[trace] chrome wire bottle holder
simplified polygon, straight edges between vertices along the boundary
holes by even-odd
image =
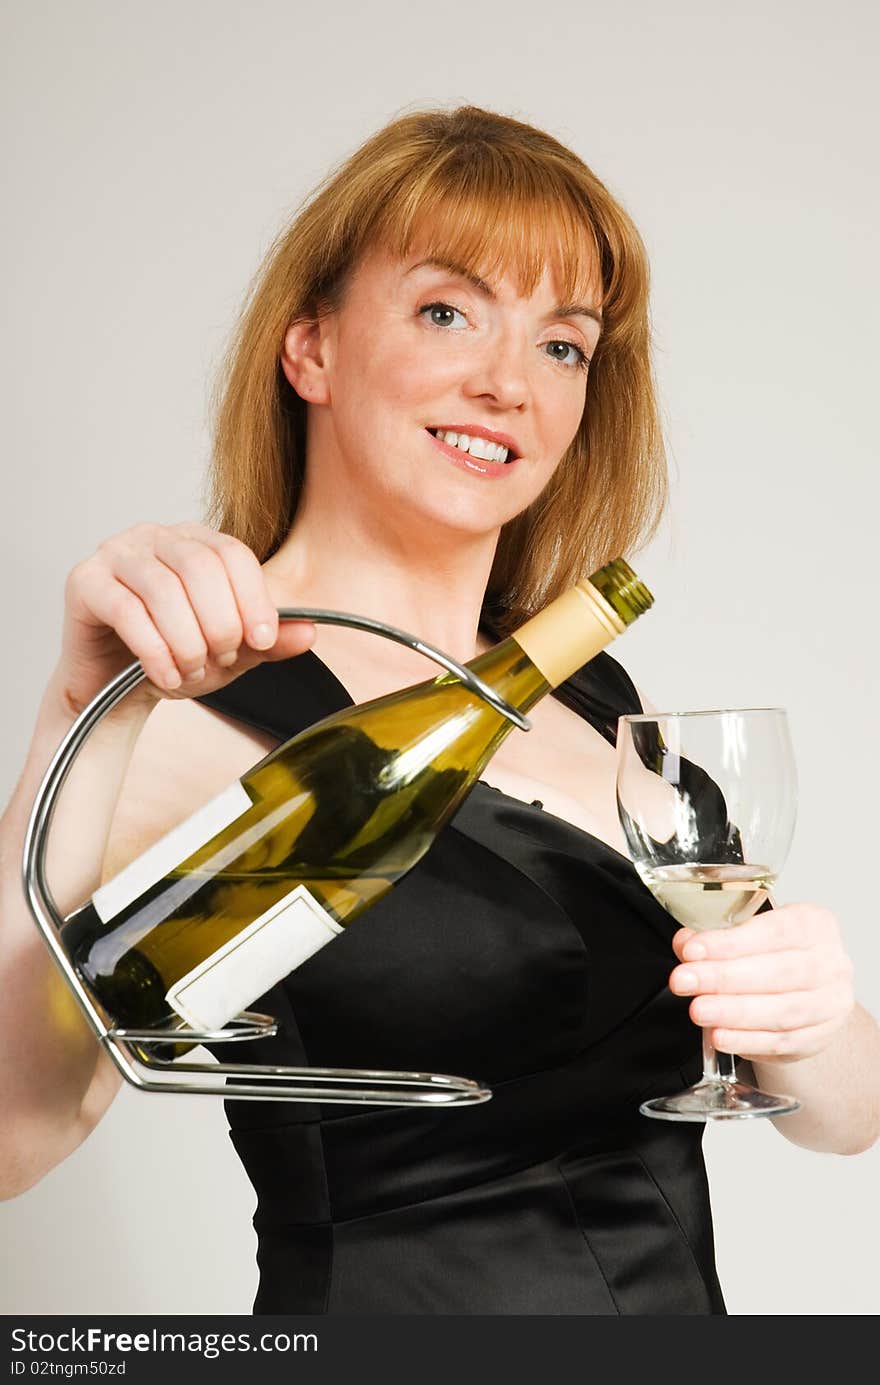
[[[278,1033],[278,1023],[271,1017],[247,1010],[218,1030],[196,1030],[191,1027],[143,1029],[121,1027],[83,984],[61,942],[61,929],[67,920],[60,915],[46,880],[45,863],[49,832],[59,794],[77,756],[97,724],[147,676],[137,660],[117,675],[83,710],[62,741],[47,770],[37,794],[26,831],[22,869],[24,894],[39,930],[91,1028],[124,1079],[140,1091],[214,1095],[224,1098],[402,1106],[427,1105],[438,1107],[470,1105],[490,1100],[491,1090],[477,1080],[451,1075],[421,1072],[219,1063],[162,1059],[136,1046],[225,1044],[272,1037]],[[530,721],[505,701],[474,672],[435,647],[399,629],[367,617],[322,609],[278,607],[279,620],[348,626],[375,633],[406,646],[434,660],[520,729],[530,730]]]

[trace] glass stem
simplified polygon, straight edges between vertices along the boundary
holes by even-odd
[[[736,1083],[735,1059],[734,1055],[718,1051],[712,1046],[708,1036],[711,1031],[706,1028],[701,1029],[702,1036],[703,1058],[703,1081]]]

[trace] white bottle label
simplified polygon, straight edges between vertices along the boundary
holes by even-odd
[[[103,923],[108,923],[155,884],[192,855],[208,841],[252,808],[252,801],[240,781],[236,781],[167,833],[110,880],[100,887],[92,897],[92,903]]]
[[[173,985],[164,997],[171,1008],[196,1030],[216,1030],[237,1015],[250,1003],[344,930],[303,885],[299,885]]]

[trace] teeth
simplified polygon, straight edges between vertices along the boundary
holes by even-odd
[[[463,433],[459,434],[452,431],[438,429],[433,431],[439,439],[482,460],[505,463],[508,458],[509,450],[505,447],[482,438],[472,438],[468,435]]]
[[[468,449],[471,455],[483,460],[491,461],[495,461],[499,460],[498,456],[499,450],[498,446],[485,439],[478,438],[474,438],[470,440]],[[506,449],[503,449],[504,456],[506,457]]]

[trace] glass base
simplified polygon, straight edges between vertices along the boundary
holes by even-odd
[[[703,1080],[694,1086],[671,1096],[655,1098],[645,1102],[639,1108],[643,1115],[656,1119],[676,1121],[698,1121],[752,1118],[787,1114],[799,1110],[801,1103],[788,1096],[770,1094],[737,1081],[717,1080]]]

